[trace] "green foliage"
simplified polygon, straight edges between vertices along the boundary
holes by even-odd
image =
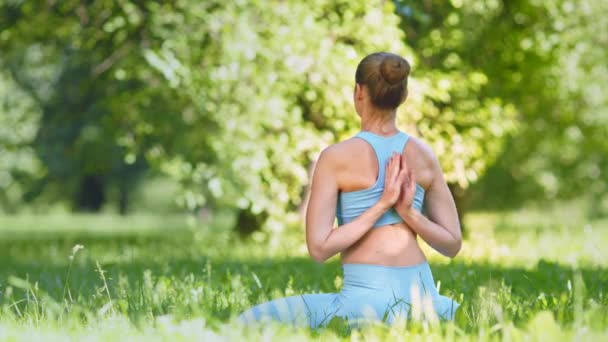
[[[35,135],[28,147],[35,150],[37,159],[44,165],[44,178],[27,185],[29,192],[25,199],[36,196],[50,188],[54,190],[52,198],[72,200],[77,208],[83,205],[80,195],[92,191],[86,187],[92,178],[100,184],[102,195],[108,185],[117,186],[123,194],[128,192],[127,185],[134,186],[145,167],[143,159],[130,144],[134,124],[130,119],[132,113],[143,108],[139,103],[163,99],[146,87],[134,77],[126,77],[123,67],[137,74],[137,54],[129,53],[139,33],[137,24],[127,25],[120,30],[112,30],[109,24],[99,27],[108,14],[130,13],[131,7],[100,0],[87,9],[75,3],[50,4],[29,2],[20,4],[13,3],[3,4],[4,16],[8,25],[3,25],[0,46],[7,52],[3,57],[2,63],[16,85],[14,90],[25,92],[40,113]],[[163,111],[163,106],[156,105],[155,109]]]
[[[0,174],[3,208],[23,198],[33,198],[44,191],[56,193],[56,198],[77,198],[85,177],[99,177],[123,194],[136,184],[148,164],[183,184],[179,203],[191,210],[205,206],[243,210],[249,222],[263,222],[271,232],[298,221],[296,210],[301,204],[311,165],[323,147],[354,134],[359,122],[351,105],[354,71],[359,60],[371,51],[386,50],[404,55],[413,65],[409,98],[398,114],[400,127],[413,134],[422,136],[438,155],[449,182],[463,189],[483,178],[471,194],[480,203],[505,206],[541,196],[570,196],[589,186],[595,213],[605,207],[606,138],[606,99],[599,90],[608,74],[599,61],[606,59],[602,37],[593,33],[606,31],[605,3],[587,0],[575,7],[565,0],[551,3],[536,1],[414,1],[374,2],[360,1],[256,2],[182,1],[170,3],[96,0],[84,5],[77,2],[7,2],[2,5],[0,33],[4,85],[0,97],[21,103],[2,107],[3,123],[14,126],[26,119],[29,134],[16,145],[3,131],[4,166]],[[30,161],[17,166],[17,154]]]
[[[160,23],[151,26],[161,28],[160,22],[176,29],[156,32],[163,44],[145,53],[147,60],[167,76],[175,75],[174,85],[181,88],[194,106],[189,131],[195,133],[187,146],[205,146],[201,151],[207,158],[194,155],[183,144],[168,153],[161,167],[173,176],[190,183],[190,205],[201,205],[211,198],[216,204],[250,210],[253,214],[268,213],[267,228],[279,231],[285,221],[297,222],[298,216],[290,214],[302,199],[303,186],[307,183],[307,167],[323,146],[355,131],[356,123],[351,104],[354,69],[363,52],[385,49],[405,53],[399,30],[392,24],[397,20],[386,6],[339,3],[320,1],[303,3],[247,3],[212,6],[195,2],[184,2],[182,7],[176,6],[159,8],[152,20]],[[382,18],[388,25],[366,30],[366,40],[360,39],[361,22],[371,22]],[[175,68],[167,71],[170,59],[175,61]],[[168,12],[180,13],[167,17]]]
[[[608,134],[606,97],[599,92],[600,87],[608,81],[608,73],[602,62],[607,58],[604,37],[596,33],[606,31],[608,8],[605,2],[597,1],[471,1],[428,1],[422,2],[401,0],[396,1],[408,42],[423,55],[423,64],[430,69],[481,72],[487,80],[476,90],[476,98],[498,98],[502,104],[517,114],[516,130],[509,131],[509,138],[496,162],[473,192],[477,206],[515,207],[525,200],[576,196],[584,189],[590,189],[591,202],[597,204],[590,212],[600,212],[606,187],[606,173],[608,169],[603,157],[607,152],[604,136]]]
[[[0,71],[0,209],[15,211],[20,204],[23,196],[27,189],[26,183],[34,181],[43,175],[43,168],[31,145],[36,133],[40,114],[31,98],[18,87],[6,73]]]
[[[1,28],[0,44],[11,51],[5,64],[15,80],[35,99],[43,114],[34,147],[50,175],[65,187],[69,175],[95,174],[132,183],[138,169],[129,172],[131,164],[141,158],[183,184],[182,205],[193,209],[205,205],[243,210],[265,219],[265,226],[273,231],[282,230],[285,224],[299,221],[294,210],[301,204],[310,166],[322,148],[358,131],[358,119],[351,105],[355,66],[369,52],[385,50],[403,54],[414,66],[409,100],[399,113],[399,125],[414,134],[413,124],[434,148],[450,180],[464,187],[477,179],[500,151],[503,137],[513,129],[513,110],[496,97],[477,98],[473,95],[488,81],[478,70],[464,75],[455,66],[448,71],[424,68],[424,56],[408,47],[392,3],[359,1],[260,2],[238,3],[188,1],[160,4],[156,2],[98,1],[82,6],[73,1],[60,4],[25,3],[3,5],[7,24]],[[30,30],[34,22],[40,29]]]
[[[208,132],[190,146],[202,145],[213,159],[207,162],[189,156],[186,148],[170,152],[163,168],[175,177],[190,181],[189,203],[201,205],[209,198],[224,205],[268,214],[267,227],[271,230],[281,230],[284,222],[297,222],[298,217],[290,214],[302,200],[302,188],[308,182],[307,167],[325,145],[347,137],[358,129],[358,120],[352,107],[353,72],[360,58],[371,51],[388,50],[403,54],[412,61],[416,70],[418,56],[402,43],[404,37],[397,27],[398,19],[391,5],[315,1],[303,3],[257,3],[214,6],[184,2],[182,7],[163,7],[157,20],[177,30],[158,32],[163,42],[154,52],[146,52],[147,60],[167,76],[167,81],[185,90],[197,108],[191,115],[208,119],[194,131]],[[410,99],[399,115],[403,128],[416,122],[422,134],[436,150],[449,180],[466,186],[480,175],[500,150],[502,140],[488,138],[507,134],[513,125],[512,111],[494,98],[470,101],[471,95],[486,79],[477,72],[465,77],[458,73],[422,72],[415,75],[411,83]],[[466,110],[471,116],[453,115]],[[180,15],[168,16],[172,11],[179,11]],[[174,32],[190,32],[176,37]]]
[[[476,28],[480,27],[476,21],[461,21],[456,10],[444,2],[395,1],[397,7],[396,11],[401,17],[400,26],[405,33],[405,40],[418,55],[418,63],[414,69],[414,76],[423,74],[425,81],[424,92],[413,88],[412,95],[419,93],[426,95],[420,111],[408,112],[405,116],[410,119],[425,138],[431,141],[433,148],[439,157],[449,182],[456,183],[462,188],[466,188],[484,174],[487,167],[495,163],[495,159],[502,151],[505,140],[517,129],[516,109],[502,98],[502,94],[488,94],[483,91],[492,81],[485,70],[467,60],[464,52],[468,36],[461,26],[474,24]]]

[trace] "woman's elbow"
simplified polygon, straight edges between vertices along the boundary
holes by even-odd
[[[452,242],[445,252],[444,255],[450,258],[453,258],[457,256],[460,251],[462,247],[462,239],[456,239],[456,240]]]
[[[310,253],[311,257],[317,262],[320,263],[324,263],[328,258],[326,255],[318,253]]]
[[[316,247],[308,246],[309,255],[313,258],[316,262],[321,263],[325,262],[328,258],[328,256],[324,253],[320,247]]]

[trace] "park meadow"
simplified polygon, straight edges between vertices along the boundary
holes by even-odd
[[[466,223],[468,229],[461,253],[454,259],[447,259],[425,246],[441,294],[448,295],[463,303],[455,322],[442,322],[425,315],[390,327],[377,323],[351,330],[343,321],[332,322],[328,327],[311,330],[270,322],[247,328],[231,321],[235,314],[253,304],[280,297],[306,293],[338,292],[342,277],[339,260],[335,257],[323,264],[315,262],[307,254],[302,230],[276,240],[235,239],[225,228],[231,218],[221,217],[204,225],[182,215],[169,216],[139,215],[125,218],[109,214],[100,217],[88,215],[55,215],[20,218],[1,218],[1,259],[0,340],[7,340],[194,340],[216,341],[229,340],[366,340],[520,340],[539,341],[556,340],[597,341],[605,339],[608,333],[607,295],[608,273],[608,255],[604,247],[608,241],[608,220],[587,221],[558,207],[550,212],[531,210],[508,213],[471,213]]]
[[[0,1],[0,341],[285,341],[608,341],[608,99],[605,88],[608,83],[608,1],[586,0],[271,0],[265,1],[175,0],[6,0]],[[357,64],[367,55],[382,51],[400,55],[408,64],[405,101],[391,113],[395,128],[424,143],[437,160],[457,208],[463,231],[462,249],[455,258],[446,258],[417,238],[430,264],[438,292],[461,304],[454,321],[441,321],[434,312],[417,307],[391,327],[380,321],[356,328],[342,319],[332,319],[325,328],[307,329],[272,322],[246,327],[233,320],[238,313],[260,303],[291,295],[339,292],[344,280],[338,256],[316,263],[307,249],[304,219],[315,162],[327,147],[350,138],[363,129],[354,104]]]

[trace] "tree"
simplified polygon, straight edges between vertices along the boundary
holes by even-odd
[[[472,96],[479,98],[498,98],[517,112],[517,129],[511,130],[503,151],[484,177],[468,194],[478,207],[503,208],[521,204],[524,200],[535,200],[575,196],[582,187],[593,187],[592,203],[602,203],[597,194],[605,193],[606,183],[606,164],[600,156],[607,152],[605,143],[606,127],[606,103],[598,92],[599,86],[607,81],[607,74],[600,61],[606,59],[605,39],[593,32],[603,32],[606,28],[607,5],[602,2],[582,1],[575,5],[568,1],[545,2],[539,1],[422,1],[396,1],[409,44],[424,54],[425,65],[432,70],[449,70],[454,66],[458,71],[475,69],[485,75],[488,81]]]
[[[48,98],[36,100],[43,112],[38,137],[49,137],[33,143],[41,151],[54,148],[53,157],[68,149],[67,160],[77,166],[66,168],[65,174],[73,174],[83,165],[104,166],[104,173],[144,156],[148,164],[183,183],[183,205],[192,209],[205,205],[240,210],[241,224],[262,225],[274,233],[299,220],[296,210],[308,181],[307,168],[324,146],[354,134],[360,128],[352,104],[355,65],[368,53],[385,50],[404,55],[413,65],[409,99],[398,114],[400,127],[420,135],[434,147],[450,182],[465,187],[478,178],[501,150],[502,138],[513,128],[513,109],[494,96],[474,97],[489,79],[482,71],[455,63],[449,70],[428,69],[424,52],[411,49],[391,2],[313,0],[306,2],[254,2],[186,1],[163,3],[152,1],[95,1],[86,5],[77,2],[4,4],[3,14],[10,19],[2,29],[0,43],[11,55],[5,64],[22,87],[28,89],[34,99],[43,87],[50,90]],[[36,66],[27,57],[33,47],[45,50],[43,63],[50,71],[37,78],[23,77],[36,72]],[[69,122],[70,138],[44,132],[45,128],[57,133]],[[39,154],[47,168],[56,159]],[[57,89],[70,89],[75,98]],[[419,132],[411,130],[415,123]]]
[[[119,210],[124,213],[127,209],[127,193],[146,168],[146,163],[132,151],[128,151],[128,139],[130,132],[129,111],[134,109],[132,104],[139,100],[145,84],[133,79],[126,79],[123,68],[133,69],[134,57],[126,52],[139,33],[137,25],[123,27],[115,22],[105,22],[102,29],[97,26],[105,21],[108,13],[126,13],[130,7],[117,5],[107,1],[100,1],[87,8],[75,2],[54,3],[30,2],[17,5],[5,4],[3,10],[6,26],[2,27],[2,48],[7,52],[3,57],[4,66],[21,89],[25,90],[41,113],[37,132],[31,144],[44,167],[45,175],[32,184],[26,198],[34,197],[50,187],[56,189],[53,193],[59,198],[70,197],[76,209],[98,211],[105,201],[107,187],[112,184],[120,190]]]
[[[311,1],[304,3],[255,3],[218,6],[186,2],[180,7],[165,6],[154,19],[161,23],[152,27],[171,27],[188,35],[178,35],[163,29],[162,45],[147,53],[148,60],[191,97],[197,114],[212,122],[211,129],[199,128],[209,133],[204,138],[216,162],[209,164],[181,155],[182,148],[167,155],[173,155],[166,167],[176,177],[192,180],[201,185],[202,193],[191,192],[192,204],[210,198],[229,206],[236,204],[240,209],[267,216],[266,225],[272,230],[281,230],[284,222],[297,219],[292,213],[303,197],[302,190],[307,181],[306,166],[315,159],[322,147],[352,134],[359,129],[351,103],[355,67],[362,57],[371,51],[386,50],[401,53],[413,62],[415,71],[411,86],[411,97],[399,115],[403,128],[417,122],[421,134],[435,147],[450,181],[466,186],[480,175],[500,150],[501,139],[488,142],[488,136],[503,137],[513,124],[512,109],[502,106],[499,99],[490,97],[480,100],[470,100],[470,95],[485,83],[485,76],[479,72],[470,73],[418,71],[418,56],[404,42],[392,4],[344,1]],[[470,116],[453,115],[465,110]],[[166,16],[176,11],[181,15]]]
[[[40,114],[31,98],[13,82],[11,77],[4,72],[0,72],[0,208],[6,211],[13,212],[17,211],[23,197],[27,191],[26,184],[34,181],[43,176],[43,168],[31,146],[36,132]]]

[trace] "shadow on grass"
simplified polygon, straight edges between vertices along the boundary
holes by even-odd
[[[11,277],[23,279],[43,290],[56,303],[65,303],[67,297],[87,310],[98,311],[107,303],[107,295],[115,301],[118,309],[136,320],[177,312],[187,315],[194,313],[210,315],[221,321],[253,304],[287,295],[305,293],[338,292],[340,285],[336,278],[342,276],[341,265],[337,260],[322,265],[306,258],[239,260],[206,257],[204,247],[192,248],[186,239],[165,240],[149,239],[89,241],[89,254],[78,255],[71,267],[67,256],[52,257],[59,251],[69,250],[70,243],[0,243],[0,306],[26,310],[28,294]],[[607,302],[608,270],[604,268],[585,266],[578,269],[542,260],[530,269],[485,263],[468,263],[457,258],[447,265],[430,265],[436,282],[441,281],[440,292],[464,303],[476,301],[481,287],[493,290],[508,288],[511,299],[515,306],[512,316],[515,320],[527,318],[529,313],[519,312],[521,307],[539,310],[546,308],[555,312],[573,307],[570,293],[576,274],[580,273],[586,288],[585,297],[605,306]],[[97,269],[95,254],[105,254],[100,266],[104,271],[108,292],[103,292],[104,282]],[[124,252],[128,247],[138,248],[144,252],[132,257],[111,258]],[[192,298],[198,290],[205,299],[194,304]],[[565,298],[566,302],[543,302],[543,298]],[[9,286],[13,287],[11,294],[6,291]],[[570,320],[569,316],[562,319]]]

